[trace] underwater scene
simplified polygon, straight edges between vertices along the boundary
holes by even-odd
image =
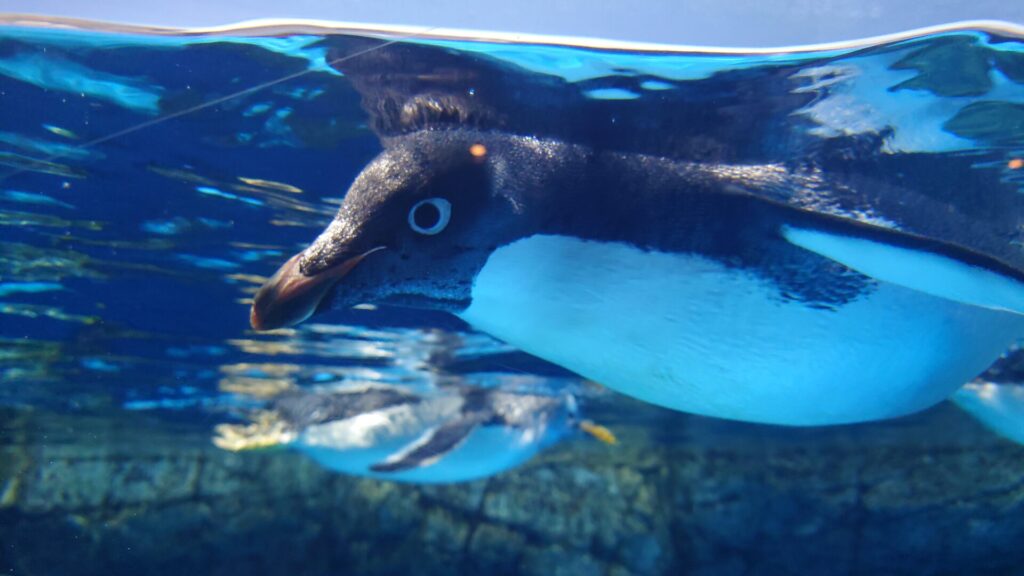
[[[14,575],[183,574],[804,575],[1008,575],[1024,573],[1024,322],[1024,27],[994,22],[966,23],[857,42],[774,49],[706,48],[307,22],[264,22],[207,30],[179,30],[0,14],[0,572]]]

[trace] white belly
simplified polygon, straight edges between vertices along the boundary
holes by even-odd
[[[700,414],[748,421],[800,425],[845,423],[898,416],[931,406],[988,367],[1024,330],[1022,316],[962,304],[887,283],[836,310],[823,310],[780,300],[775,286],[751,273],[728,268],[701,256],[646,252],[624,244],[583,241],[569,237],[537,235],[495,250],[473,284],[472,305],[460,315],[467,322],[524,350],[629,395],[667,407]]]

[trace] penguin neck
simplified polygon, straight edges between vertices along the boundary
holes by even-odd
[[[697,217],[735,184],[721,175],[728,172],[723,166],[671,160],[659,157],[614,152],[590,151],[581,152],[578,148],[571,148],[555,161],[550,161],[551,169],[540,168],[552,176],[541,185],[524,190],[520,199],[534,214],[535,229],[531,233],[562,235],[585,239],[626,242],[645,248],[656,246],[667,240],[656,235],[671,234],[674,238],[683,233],[686,222]],[[742,181],[746,189],[758,186],[757,179]],[[707,234],[705,223],[692,230],[696,234]],[[677,223],[662,225],[658,222],[668,218]]]

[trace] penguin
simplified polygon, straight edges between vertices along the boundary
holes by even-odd
[[[270,399],[265,409],[250,414],[251,424],[221,424],[216,427],[213,442],[219,447],[233,451],[284,446],[306,454],[326,469],[351,475],[422,484],[457,483],[486,477],[520,466],[542,450],[581,432],[613,445],[618,440],[604,427],[580,418],[576,397],[572,394],[530,392],[509,387],[481,388],[465,385],[416,392],[393,385],[371,384],[314,390],[292,388]]]
[[[996,182],[986,199],[959,198],[937,184],[917,188],[864,177],[871,163],[840,162],[852,152],[822,157],[810,168],[750,151],[756,144],[730,145],[733,131],[676,135],[677,152],[623,144],[611,144],[607,130],[589,138],[576,121],[564,134],[502,107],[533,86],[551,93],[555,105],[578,102],[579,87],[482,59],[398,44],[344,70],[360,93],[384,148],[351,183],[335,219],[311,245],[285,263],[256,294],[249,318],[258,331],[295,324],[318,312],[371,303],[445,311],[522,350],[638,399],[681,411],[742,421],[789,425],[843,424],[898,417],[935,405],[983,371],[1024,333],[1024,257],[1006,241],[1019,227],[1022,201]],[[460,73],[428,75],[424,71],[436,58]],[[590,106],[596,122],[619,109]],[[524,85],[513,93],[501,78],[521,79]],[[638,131],[650,136],[651,125],[637,120]],[[764,78],[786,77],[773,68]],[[740,102],[728,113],[745,115]],[[751,82],[751,71],[736,82]]]

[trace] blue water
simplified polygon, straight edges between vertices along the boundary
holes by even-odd
[[[899,183],[918,211],[899,224],[917,233],[947,238],[1020,268],[1024,265],[1024,39],[1006,30],[962,29],[868,45],[766,53],[638,51],[422,37],[372,39],[326,31],[245,35],[147,35],[140,31],[62,30],[8,24],[0,27],[0,404],[9,415],[52,414],[63,422],[128,421],[145,413],[148,425],[206,444],[219,423],[244,423],[267,389],[327,390],[351,382],[391,385],[425,394],[452,385],[578,397],[581,412],[616,431],[639,428],[662,443],[687,442],[676,433],[683,417],[641,406],[489,337],[446,314],[384,307],[327,312],[298,327],[257,334],[248,325],[253,293],[287,258],[303,249],[330,222],[348,185],[381,148],[374,119],[367,115],[352,79],[367,74],[359,60],[403,90],[452,91],[494,99],[520,132],[583,141],[597,148],[735,165],[773,163],[791,170],[840,171],[847,182]],[[916,439],[951,418],[970,432],[952,435],[1018,454],[946,406],[939,420],[914,420]],[[819,433],[712,423],[702,424],[728,437],[811,441]],[[816,210],[856,211],[843,197],[833,207],[809,190],[777,190],[777,197]],[[1016,547],[996,547],[1002,558],[984,573],[1013,573],[1021,557]],[[883,443],[899,442],[900,423],[863,427],[886,432]],[[560,454],[596,449],[586,438],[570,438]],[[1017,375],[1012,365],[987,379],[1011,386]],[[744,572],[721,566],[705,573],[772,573],[771,567]],[[977,560],[967,557],[950,573],[967,573]],[[689,566],[681,553],[664,573]],[[1006,503],[1008,514],[1021,513],[1021,498]],[[71,431],[61,437],[72,446],[82,439]],[[936,203],[956,217],[939,218]]]

